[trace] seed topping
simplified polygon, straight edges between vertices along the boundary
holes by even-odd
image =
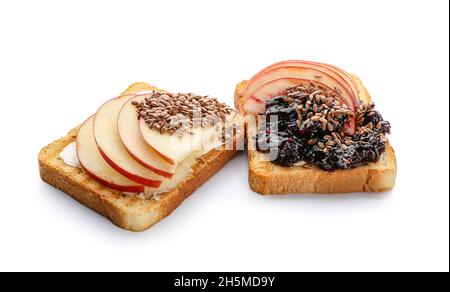
[[[148,127],[158,131],[162,134],[166,134],[182,136],[188,134],[192,134],[192,129],[202,127],[211,127],[225,121],[230,114],[234,112],[230,107],[214,98],[210,98],[207,96],[201,96],[190,93],[186,94],[174,94],[166,92],[161,92],[155,91],[141,102],[133,101],[132,105],[136,107],[138,118],[144,119]]]

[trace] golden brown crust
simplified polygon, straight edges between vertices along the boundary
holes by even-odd
[[[291,167],[281,167],[265,160],[264,155],[254,150],[248,150],[249,172],[249,182],[252,190],[262,195],[279,194],[329,194],[363,192],[383,192],[391,190],[395,184],[397,168],[396,156],[394,150],[388,142],[386,151],[377,163],[372,163],[350,170],[341,170],[333,172],[327,172],[317,168]],[[248,82],[244,81],[237,85],[235,95],[235,103],[237,108],[242,112],[243,105],[242,94]],[[357,76],[351,75],[361,88],[360,98],[368,103],[371,99],[369,93]],[[253,137],[255,133],[255,127],[248,124],[246,126],[246,135],[248,143],[253,143]]]
[[[193,168],[193,174],[188,177],[186,181],[178,185],[176,189],[168,193],[162,194],[160,202],[153,199],[147,200],[133,196],[127,196],[118,191],[113,190],[91,179],[87,173],[81,169],[67,166],[60,157],[60,153],[66,146],[75,141],[79,126],[70,132],[67,136],[58,140],[43,148],[39,155],[39,167],[41,176],[44,181],[68,194],[84,205],[109,219],[119,227],[133,231],[144,231],[170,214],[190,195],[216,173],[230,160],[234,157],[237,151],[233,150],[212,150],[197,161]],[[132,94],[142,91],[155,89],[146,83],[136,83],[129,87],[123,94]]]
[[[333,172],[328,172],[315,168],[305,168],[301,167],[291,168],[281,167],[269,162],[263,161],[259,158],[260,153],[256,151],[249,151],[249,177],[251,189],[262,195],[275,194],[329,194],[363,192],[383,192],[392,189],[395,182],[396,171],[394,150],[388,145],[387,150],[379,162],[373,163],[350,170],[341,170]]]
[[[238,112],[245,114],[243,110],[244,102],[243,98],[242,100],[242,95],[248,83],[248,81],[242,81],[236,85],[234,100],[235,102],[235,106]]]

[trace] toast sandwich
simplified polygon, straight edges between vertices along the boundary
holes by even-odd
[[[277,96],[284,96],[283,102],[292,102],[292,97],[305,100],[298,103],[300,113],[293,113],[303,120],[298,126],[294,125],[296,129],[305,129],[305,118],[314,119],[314,113],[318,112],[317,108],[312,109],[316,98],[321,98],[305,88],[297,89],[300,83],[304,85],[304,80],[308,80],[306,87],[330,83],[322,73],[331,76],[333,72],[326,68],[337,68],[327,64],[322,72],[320,64],[300,61],[288,61],[273,65],[263,70],[250,81],[244,81],[238,84],[235,93],[235,103],[238,111],[245,115],[246,125],[246,137],[248,148],[249,184],[252,190],[262,195],[278,194],[329,194],[363,192],[383,192],[391,190],[394,186],[396,177],[397,169],[395,152],[387,140],[377,142],[383,150],[374,149],[380,156],[367,163],[345,167],[345,163],[351,163],[344,158],[344,165],[335,169],[324,169],[335,167],[323,164],[317,165],[303,161],[292,165],[279,165],[286,164],[279,156],[278,164],[267,158],[267,154],[250,145],[257,145],[258,129],[258,123],[254,119],[259,113],[265,111],[264,101],[267,109],[269,102],[277,101]],[[323,119],[317,119],[318,126],[327,131],[326,126],[330,127],[323,143],[315,135],[306,143],[308,147],[318,143],[313,150],[319,153],[330,145],[329,151],[337,149],[342,142],[349,142],[349,146],[343,144],[346,150],[351,146],[352,141],[343,140],[337,133],[332,136],[333,124],[319,124]],[[372,100],[367,90],[357,76],[346,73],[345,77],[357,88],[358,100],[359,104],[370,105]],[[267,85],[250,97],[246,93],[258,77],[264,81]],[[304,154],[311,160],[318,156],[311,149],[312,155]],[[296,87],[291,94],[286,94],[285,90],[292,86]],[[335,83],[332,91],[341,92]],[[379,128],[388,124],[379,120]],[[310,112],[306,111],[304,107],[312,106]],[[364,114],[356,118],[363,120]],[[376,155],[369,151],[365,155]],[[374,112],[367,116],[376,116]],[[301,77],[309,74],[310,78]],[[375,128],[374,124],[367,126]]]
[[[108,119],[116,119],[105,114],[105,122],[100,121],[100,117],[92,117],[81,126],[76,127],[66,136],[43,148],[39,155],[39,166],[42,179],[49,184],[73,197],[77,201],[110,220],[119,227],[136,232],[145,230],[169,215],[190,195],[223,167],[237,153],[238,143],[243,143],[243,131],[238,131],[242,120],[237,114],[232,118],[233,132],[231,139],[234,147],[217,146],[205,153],[197,154],[184,169],[184,175],[177,177],[173,159],[182,160],[181,153],[189,153],[183,149],[173,153],[174,157],[165,157],[156,151],[161,146],[161,153],[164,149],[164,139],[159,146],[156,140],[155,148],[148,147],[141,144],[137,146],[132,143],[124,143],[130,151],[122,156],[131,155],[140,165],[135,162],[121,161],[122,157],[116,157],[117,153],[108,149],[104,151],[102,143],[106,143],[113,138],[100,136],[108,134],[109,129],[101,129],[102,123],[108,124]],[[147,96],[160,91],[147,83],[137,83],[132,85],[116,99],[130,99],[135,96],[139,99],[132,104],[138,107],[138,102],[145,101]],[[159,128],[157,133],[152,132],[143,124],[149,138],[155,140],[163,131]],[[139,139],[127,136],[136,133],[137,129],[127,131],[128,124],[124,123],[126,139]],[[76,147],[78,158],[71,157],[66,153]],[[100,127],[98,137],[92,137],[93,127]],[[131,107],[128,111],[128,118],[136,113]],[[153,189],[161,191],[146,194],[146,190]],[[114,102],[110,106],[106,103],[104,107],[112,109]],[[115,162],[125,165],[121,170]],[[82,145],[92,143],[91,148]],[[97,147],[92,147],[95,142],[99,148],[96,153]],[[86,141],[76,142],[85,137]],[[147,148],[147,152],[138,152]],[[131,175],[134,171],[140,175]],[[181,161],[178,168],[183,168]],[[126,111],[123,106],[121,112]],[[126,112],[123,119],[127,119]],[[100,162],[100,157],[105,159]],[[152,152],[153,156],[147,154]]]

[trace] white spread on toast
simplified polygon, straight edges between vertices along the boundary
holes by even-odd
[[[183,161],[178,164],[174,176],[170,179],[165,179],[162,184],[159,188],[147,188],[144,195],[152,195],[154,199],[158,201],[160,199],[160,195],[171,191],[177,187],[181,183],[185,181],[193,172],[193,167],[199,158],[200,159],[204,155],[219,146],[215,143],[205,143],[200,146],[203,146],[201,150],[192,151]]]
[[[193,167],[197,160],[215,148],[216,145],[212,144],[205,148],[199,151],[192,152],[188,157],[178,164],[176,171],[174,175],[171,179],[164,179],[162,185],[158,188],[146,188],[145,192],[138,195],[138,198],[143,199],[148,199],[152,198],[156,201],[160,201],[163,194],[169,192],[173,190],[180,184],[184,182],[193,172]],[[124,195],[137,195],[133,193],[123,192]]]
[[[77,156],[76,149],[76,142],[73,142],[65,147],[63,151],[60,153],[60,157],[64,162],[67,165],[71,167],[78,168],[80,168],[80,163]]]

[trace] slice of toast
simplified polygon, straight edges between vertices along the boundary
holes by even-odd
[[[385,152],[377,163],[370,163],[351,170],[340,170],[332,172],[328,172],[312,166],[284,167],[279,166],[272,163],[263,158],[263,154],[255,150],[249,149],[248,153],[249,169],[249,182],[252,190],[262,195],[277,194],[277,195],[290,194],[329,194],[363,192],[383,192],[391,190],[394,186],[396,177],[397,169],[395,152],[389,143],[387,143]],[[242,109],[243,103],[241,98],[248,81],[243,81],[237,85],[235,96],[235,103],[238,110],[242,113]],[[246,126],[246,137],[249,145],[255,145],[254,138],[256,133],[256,129],[255,125],[251,126],[248,122]],[[371,102],[371,98],[367,90],[357,76],[353,75],[353,77],[362,90],[360,98],[365,102]]]
[[[43,148],[39,155],[39,165],[41,177],[44,181],[70,195],[79,202],[107,218],[121,228],[133,231],[144,231],[170,214],[188,197],[197,189],[216,173],[230,160],[236,155],[237,150],[219,150],[215,149],[198,159],[193,167],[193,173],[173,190],[160,196],[160,200],[144,198],[140,196],[126,195],[105,186],[93,180],[84,170],[66,165],[59,155],[66,146],[75,141],[79,127],[70,132],[67,136],[60,139]],[[130,86],[122,95],[129,95],[144,91],[153,90],[153,87],[145,83],[137,83]],[[242,139],[238,134],[235,138],[235,143]]]

